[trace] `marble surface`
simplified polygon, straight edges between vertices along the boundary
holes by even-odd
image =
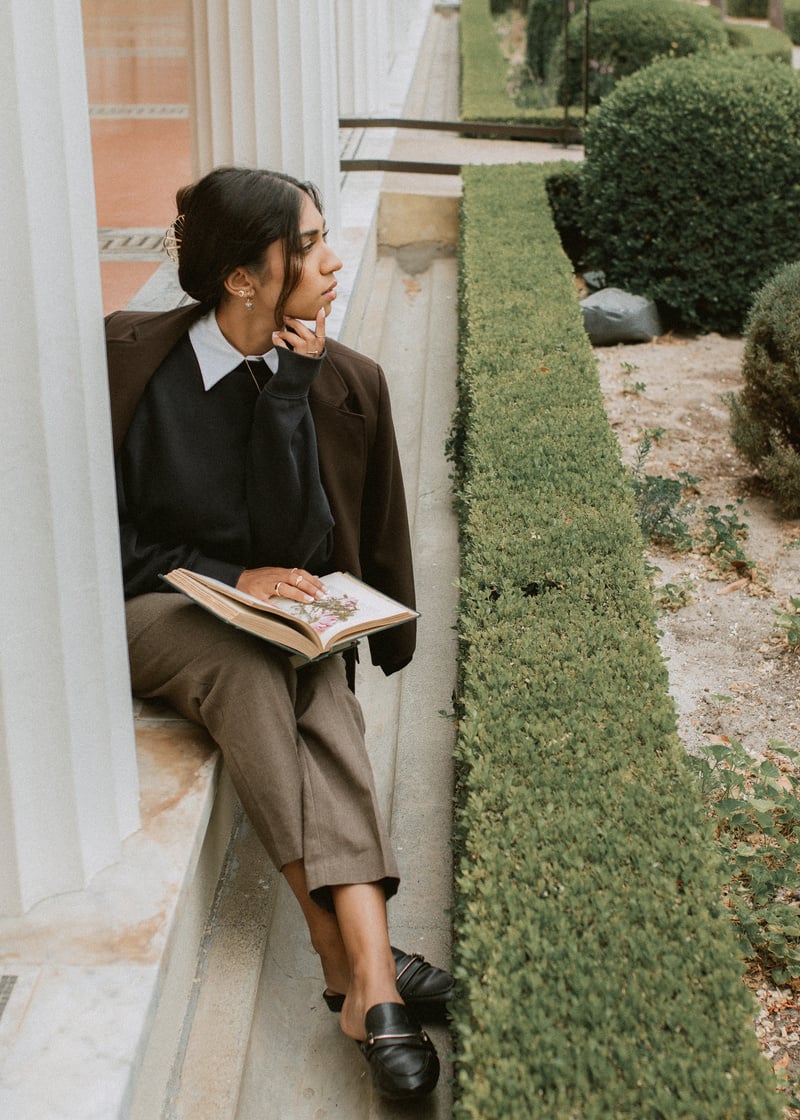
[[[170,941],[195,870],[214,800],[220,768],[219,754],[204,732],[161,709],[143,708],[136,719],[137,756],[141,786],[142,828],[124,843],[121,861],[98,874],[85,890],[47,899],[21,917],[0,919],[0,976],[17,977],[0,1020],[0,1116],[22,1120],[109,1120],[125,1115],[157,1002]]]

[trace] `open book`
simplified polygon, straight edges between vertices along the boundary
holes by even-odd
[[[368,635],[418,617],[417,612],[382,594],[347,573],[337,572],[321,577],[328,594],[326,598],[307,604],[277,596],[264,601],[214,579],[182,568],[161,576],[164,580],[221,619],[298,655],[305,662],[343,649]]]

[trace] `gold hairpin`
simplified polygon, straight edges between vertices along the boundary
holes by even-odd
[[[183,229],[185,215],[179,214],[173,222],[167,227],[162,240],[162,246],[169,260],[176,264],[179,264],[179,255],[182,241]]]

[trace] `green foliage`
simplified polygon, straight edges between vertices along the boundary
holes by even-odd
[[[545,103],[517,104],[509,92],[509,68],[499,43],[488,0],[462,0],[460,11],[461,91],[461,118],[467,120],[530,123],[552,128],[564,125],[565,114],[563,107],[556,106],[549,100]],[[582,122],[582,113],[579,107],[567,113],[569,126],[579,126]]]
[[[729,17],[738,18],[767,19],[768,15],[769,0],[727,0],[727,13]]]
[[[663,611],[677,611],[693,601],[696,589],[694,583],[691,579],[687,579],[678,584],[668,582],[655,588],[654,593],[656,605]]]
[[[746,323],[746,339],[742,368],[744,387],[742,391],[727,398],[730,409],[732,441],[744,457],[760,473],[785,516],[794,517],[800,515],[800,260],[778,270],[757,294]]]
[[[688,521],[688,512],[684,510],[683,503],[686,492],[700,480],[686,472],[681,472],[676,479],[646,474],[644,470],[645,462],[652,448],[652,435],[646,432],[637,449],[637,458],[630,472],[630,478],[635,498],[637,518],[645,540],[667,545],[678,551],[688,551],[692,546],[692,537]]]
[[[729,744],[710,744],[706,756],[691,760],[713,819],[715,831],[729,871],[728,901],[746,953],[769,971],[777,984],[800,977],[800,906],[797,895],[797,870],[800,863],[800,782],[796,768],[800,755],[779,742],[771,745],[796,766],[780,765],[772,758],[753,759],[735,739]]]
[[[773,1078],[752,1031],[753,1003],[742,982],[738,943],[722,899],[723,867],[677,734],[631,492],[603,406],[594,358],[583,327],[568,260],[560,248],[546,198],[547,167],[465,167],[461,225],[459,401],[453,438],[462,545],[454,891],[455,969],[459,984],[454,1026],[456,1070],[454,1120],[721,1120],[778,1118],[780,1109]]]
[[[735,49],[745,51],[755,56],[759,56],[792,65],[792,42],[789,35],[775,28],[750,25],[738,25],[726,24],[725,28],[731,46]]]
[[[563,0],[530,0],[526,29],[526,57],[529,70],[537,80],[544,80],[547,75],[554,46],[563,29],[564,21],[564,7]],[[573,21],[582,12],[583,6],[582,0],[576,0]]]
[[[773,608],[774,612],[778,617],[775,626],[781,629],[785,632],[787,643],[794,649],[800,648],[800,597],[790,597],[790,607],[786,609],[777,609]]]
[[[722,571],[733,569],[743,573],[749,573],[755,566],[746,556],[740,542],[748,537],[749,531],[747,524],[739,519],[738,510],[741,505],[741,499],[738,504],[728,503],[723,511],[721,507],[711,505],[704,508],[704,525],[700,538],[707,552],[714,560]]]
[[[800,257],[800,76],[789,68],[731,52],[723,56],[660,60],[626,79],[591,113],[585,135],[586,157],[582,172],[583,226],[610,284],[655,299],[666,321],[693,328],[739,332],[754,294],[778,265]]]
[[[675,58],[703,51],[728,51],[728,38],[717,13],[680,0],[604,0],[591,10],[589,57],[589,103],[596,104],[621,79],[641,69],[660,56]],[[567,39],[568,71],[567,95],[571,103],[583,100],[584,22],[576,19],[570,22]],[[554,44],[547,75],[563,78],[564,36]],[[563,84],[556,95],[560,101],[564,98]]]
[[[515,109],[507,90],[507,67],[491,16],[488,0],[466,0],[460,8],[460,42],[462,75],[461,90],[461,114],[464,119],[508,120],[513,118]]]
[[[579,164],[569,161],[563,161],[552,166],[546,181],[546,189],[554,223],[559,234],[562,246],[576,269],[580,269],[589,252],[589,244],[582,228],[581,215],[581,168]]]
[[[794,44],[800,44],[800,0],[784,0],[784,30]]]

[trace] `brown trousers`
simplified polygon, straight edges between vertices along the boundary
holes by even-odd
[[[343,657],[335,655],[295,670],[281,650],[225,624],[176,593],[154,593],[135,597],[126,604],[129,654],[133,692],[139,697],[164,699],[183,716],[205,727],[219,746],[240,799],[258,835],[277,868],[302,858],[311,897],[326,909],[332,909],[331,885],[382,881],[388,899],[396,892],[399,879],[392,848],[378,809],[371,766],[366,749],[361,708],[347,684]]]

